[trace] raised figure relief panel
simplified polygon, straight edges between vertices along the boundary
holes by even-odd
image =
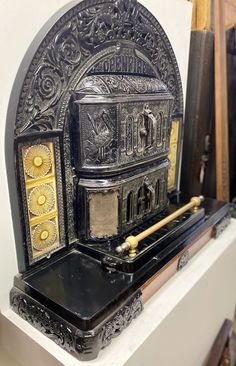
[[[98,165],[112,165],[117,163],[117,145],[118,141],[117,130],[117,110],[116,105],[81,105],[80,108],[81,130],[81,154],[82,166]]]
[[[156,164],[150,165],[148,171],[141,169],[133,171],[132,176],[128,173],[107,179],[100,180],[83,178],[79,180],[78,187],[78,216],[77,221],[79,230],[78,235],[84,234],[82,239],[89,240],[107,240],[107,238],[113,238],[129,230],[150,217],[156,214],[165,208],[167,203],[167,186],[166,184],[168,172],[169,162],[167,159],[157,166]],[[86,228],[86,221],[88,224]]]
[[[170,104],[162,101],[154,101],[152,102],[140,102],[122,103],[118,105],[81,105],[79,117],[81,121],[81,163],[82,167],[97,166],[112,166],[116,167],[125,164],[132,164],[136,161],[162,154],[168,153],[168,138],[170,119]]]
[[[134,178],[129,180],[123,185],[122,200],[122,226],[123,230],[127,230],[133,227],[137,223],[161,211],[165,207],[167,202],[166,191],[166,180],[168,172],[168,163],[166,162],[158,167],[157,169],[150,169],[150,171],[133,177]]]
[[[169,139],[173,101],[173,97],[169,94],[165,85],[157,78],[122,75],[91,75],[81,81],[73,97],[73,123],[75,134],[73,134],[74,145],[77,146],[77,156],[75,160],[75,164],[78,171],[86,171],[90,173],[92,168],[96,174],[100,172],[121,170],[127,166],[134,166],[138,163],[167,157],[169,146]]]
[[[158,154],[159,155],[167,153],[168,149],[168,139],[170,116],[170,106],[169,102],[157,101],[149,101],[145,102],[137,102],[125,103],[120,105],[121,125],[121,153],[120,164],[126,164],[135,162],[142,159],[154,157]]]

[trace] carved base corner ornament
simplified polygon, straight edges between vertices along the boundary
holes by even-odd
[[[95,329],[87,331],[82,331],[34,299],[15,287],[12,288],[10,295],[10,303],[13,310],[21,317],[28,322],[61,347],[81,360],[88,361],[96,358],[100,350],[109,345],[112,339],[120,334],[131,322],[134,319],[141,313],[143,306],[141,299],[141,295],[137,293],[122,306],[120,308],[109,320],[98,326]]]
[[[177,269],[179,271],[188,264],[190,258],[190,254],[188,250],[184,252],[180,257],[178,262]]]
[[[215,226],[215,230],[214,235],[215,239],[219,237],[228,226],[230,224],[231,218],[231,216],[229,212],[228,214],[219,221]]]

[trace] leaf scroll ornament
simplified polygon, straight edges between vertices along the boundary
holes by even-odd
[[[82,53],[86,55],[86,51],[82,50],[79,43],[79,39],[78,30],[75,21],[65,26],[55,37],[54,40],[49,47],[45,50],[42,61],[34,73],[26,103],[26,113],[29,117],[21,129],[20,133],[24,132],[29,129],[34,130],[42,130],[53,129],[55,118],[55,107],[58,103],[75,68],[80,64]]]
[[[138,4],[136,0],[118,0],[113,3],[106,4],[98,6],[91,7],[78,14],[78,26],[80,34],[80,38],[84,48],[91,50],[91,52],[105,42],[127,40],[133,42],[146,51],[151,61],[156,68],[160,78],[167,86],[170,92],[176,99],[176,108],[180,109],[179,105],[181,102],[178,98],[176,72],[174,64],[171,60],[170,45],[162,28],[160,27],[158,32],[149,20],[147,15]]]
[[[60,109],[60,105],[63,105],[64,98],[68,97],[69,90],[78,71],[80,66],[85,65],[85,61],[106,46],[120,44],[124,41],[129,41],[136,47],[141,48],[155,68],[160,79],[167,87],[169,91],[175,98],[174,113],[182,113],[182,87],[177,63],[170,43],[161,26],[147,10],[135,0],[87,0],[80,3],[62,16],[42,41],[33,59],[25,77],[21,95],[17,109],[16,134],[27,133],[34,131],[42,131],[57,128],[58,118],[63,118],[65,108]]]

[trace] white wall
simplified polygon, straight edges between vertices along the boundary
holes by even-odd
[[[1,218],[0,223],[1,232],[0,253],[0,309],[3,310],[8,307],[8,297],[10,289],[12,286],[13,277],[17,272],[17,266],[9,200],[5,166],[5,160],[4,141],[6,114],[11,90],[18,68],[23,57],[33,38],[48,19],[61,7],[70,2],[66,0],[43,0],[37,1],[33,0],[1,0],[0,7],[0,48],[1,52],[0,63],[0,179],[1,183],[0,194]],[[184,93],[186,89],[187,68],[188,60],[191,12],[191,4],[185,0],[140,0],[140,2],[150,10],[157,18],[165,30],[172,44],[179,64],[183,85]]]
[[[235,264],[236,252],[236,239],[235,235],[236,221],[234,220],[233,224],[216,240],[211,240],[191,261],[188,266],[174,276],[158,293],[154,295],[146,305],[147,310],[153,319],[155,311],[160,318],[165,307],[169,307],[176,294],[181,294],[184,282],[189,284],[190,290],[171,311],[168,315],[130,358],[124,366],[203,366],[209,356],[210,351],[216,337],[225,319],[233,319],[236,303],[236,268]],[[157,302],[162,296],[167,289],[167,301],[159,307]],[[197,282],[193,283],[194,277],[201,272]],[[139,330],[142,331],[142,325]],[[147,358],[149,362],[145,362]]]
[[[192,9],[192,5],[189,1],[185,0],[139,0],[140,3],[147,7],[150,12],[154,15],[162,26],[166,33],[171,43],[175,53],[180,71],[182,82],[183,87],[184,99],[185,100],[187,80],[188,62],[189,51],[190,37],[191,21]]]

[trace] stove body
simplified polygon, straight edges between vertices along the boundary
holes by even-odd
[[[181,269],[188,260],[207,240],[225,227],[229,221],[227,204],[208,199],[201,208],[187,211],[141,241],[133,258],[128,252],[117,254],[117,248],[129,234],[135,235],[171,215],[183,205],[178,191],[180,156],[182,147],[183,107],[182,87],[177,62],[171,45],[162,27],[147,9],[134,0],[84,0],[60,15],[38,45],[32,47],[23,64],[25,74],[20,71],[13,88],[18,91],[17,104],[14,97],[10,100],[6,136],[7,144],[11,149],[6,157],[19,269],[10,297],[11,305],[17,313],[81,360],[92,359],[142,311],[146,297],[146,288],[166,266],[174,266],[174,270]],[[14,123],[14,140],[9,124]]]
[[[173,98],[164,83],[152,75],[154,71],[147,76],[142,74],[137,76],[130,73],[121,75],[118,67],[113,73],[93,75],[85,77],[78,85],[71,101],[71,119],[70,123],[76,173],[78,178],[77,216],[78,232],[78,237],[87,241],[106,240],[123,234],[144,220],[156,214],[165,208],[167,204],[167,181],[169,164],[168,157],[172,116]],[[137,64],[140,59],[135,55],[135,51],[119,48],[119,52],[114,56],[116,65],[117,60],[128,53]]]

